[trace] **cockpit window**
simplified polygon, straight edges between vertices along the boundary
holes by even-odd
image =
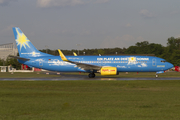
[[[165,60],[161,60],[162,64],[163,63],[167,62]]]

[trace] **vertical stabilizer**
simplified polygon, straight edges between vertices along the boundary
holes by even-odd
[[[13,29],[12,27],[16,43],[20,57],[34,57],[47,56],[51,56],[51,55],[41,52],[34,47],[34,46],[30,41],[21,30],[17,27],[13,27]]]

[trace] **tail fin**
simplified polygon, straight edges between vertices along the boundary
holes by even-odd
[[[17,27],[13,27],[13,29],[12,27],[16,43],[20,57],[33,57],[48,56],[53,56],[42,52],[41,52],[34,47],[34,46],[30,41],[21,30]]]

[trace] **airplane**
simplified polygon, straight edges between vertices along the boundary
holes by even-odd
[[[42,52],[36,49],[34,46],[21,30],[17,27],[12,27],[13,31],[18,50],[19,54],[19,56],[13,56],[11,55],[9,56],[18,59],[19,63],[27,65],[30,67],[34,67],[51,71],[64,72],[82,72],[89,73],[88,77],[90,78],[94,78],[95,77],[95,73],[99,73],[104,76],[117,75],[121,72],[156,72],[155,77],[158,77],[158,74],[163,73],[167,70],[173,67],[173,64],[170,63],[161,58],[160,58],[153,56],[142,56],[136,55],[104,56],[66,56],[58,49],[60,56],[55,56],[45,53]]]

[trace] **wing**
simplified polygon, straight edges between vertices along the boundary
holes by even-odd
[[[77,66],[78,67],[84,70],[99,70],[103,67],[102,66],[98,66],[89,64],[81,63],[68,60],[61,51],[61,50],[58,49],[58,51],[62,60],[70,63],[76,64]]]
[[[19,59],[25,61],[31,60],[30,59],[24,58],[17,56],[10,55],[7,57],[13,57],[11,58]]]

